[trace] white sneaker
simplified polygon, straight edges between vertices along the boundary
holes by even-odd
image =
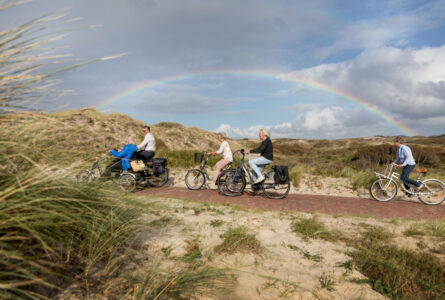
[[[420,192],[421,190],[424,186],[424,185],[422,182],[418,188],[416,188],[416,192]]]
[[[210,189],[217,189],[218,187],[215,183],[212,182],[208,183],[209,190]]]
[[[265,180],[266,179],[262,176],[258,178],[254,183],[255,184],[257,184]]]

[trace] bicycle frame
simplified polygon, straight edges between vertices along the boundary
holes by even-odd
[[[243,150],[240,150],[236,152],[240,152],[242,154],[242,158],[240,163],[236,169],[237,170],[240,168],[247,174],[251,188],[255,187],[254,186],[252,174],[249,169],[245,163],[245,154]],[[261,172],[262,174],[266,166],[264,166],[262,167],[261,168]],[[235,171],[235,174],[237,174],[237,171]]]
[[[380,185],[383,190],[386,190],[391,182],[390,180],[392,180],[397,184],[402,187],[402,188],[406,193],[413,194],[419,194],[419,193],[415,191],[407,190],[405,186],[402,181],[401,183],[400,174],[394,171],[393,170],[395,166],[394,164],[390,164],[389,172],[388,170],[388,165],[385,170],[385,171],[388,175],[375,172],[376,177],[380,179],[388,179],[388,182],[384,187]],[[422,174],[422,173],[418,176],[417,181],[421,180]],[[422,193],[420,194],[424,194],[426,193]]]
[[[211,180],[210,179],[210,175],[209,177],[206,167],[207,164],[210,156],[206,153],[208,152],[204,152],[205,160],[204,158],[202,162],[201,161],[200,169],[201,171],[204,175],[207,181]]]

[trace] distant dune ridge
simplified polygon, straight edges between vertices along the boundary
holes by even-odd
[[[122,146],[126,136],[133,135],[138,143],[143,139],[142,128],[144,122],[134,119],[127,115],[116,113],[104,114],[93,108],[76,109],[51,113],[35,112],[20,112],[12,114],[0,115],[0,139],[10,145],[8,151],[30,152],[37,161],[45,159],[64,165],[79,161],[86,161],[104,154],[107,149]],[[272,131],[276,164],[286,164],[290,166],[305,165],[313,173],[321,175],[344,177],[340,171],[345,167],[351,167],[360,170],[379,168],[385,163],[395,158],[395,148],[393,144],[393,137],[380,136],[337,140],[312,140],[275,138]],[[177,166],[189,167],[190,162],[186,165],[181,161],[192,159],[192,153],[197,151],[216,150],[219,146],[215,133],[195,127],[187,127],[178,123],[162,122],[158,124],[149,124],[156,139],[159,154],[175,156]],[[413,148],[414,155],[420,164],[441,169],[445,162],[445,135],[432,137],[417,137],[407,138],[406,142]],[[232,150],[244,148],[250,149],[260,144],[259,139],[229,139]]]

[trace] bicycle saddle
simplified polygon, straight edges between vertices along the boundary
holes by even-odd
[[[425,174],[429,171],[425,168],[421,168],[423,169],[416,169],[415,171],[418,173],[424,173]]]

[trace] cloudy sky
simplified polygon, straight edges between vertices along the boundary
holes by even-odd
[[[181,0],[36,0],[0,13],[0,29],[24,23],[33,18],[65,8],[69,8],[67,19],[82,17],[68,26],[74,27],[70,35],[53,46],[82,60],[121,53],[127,54],[117,59],[93,63],[63,76],[58,88],[73,90],[72,94],[56,100],[58,109],[86,107],[95,107],[101,111],[126,113],[149,124],[170,121],[214,131],[225,131],[231,138],[255,137],[260,127],[271,129],[272,137],[323,138],[331,139],[349,137],[407,134],[436,135],[445,133],[445,1],[405,0],[367,1],[345,0],[281,1]]]

